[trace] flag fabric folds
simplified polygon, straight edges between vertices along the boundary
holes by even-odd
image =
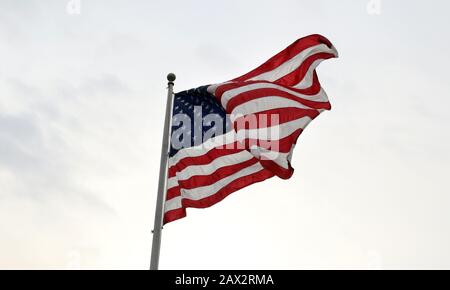
[[[174,97],[172,124],[172,138],[169,156],[167,190],[164,214],[164,224],[186,216],[186,207],[206,208],[220,201],[233,192],[254,183],[276,176],[286,180],[292,176],[291,156],[298,138],[308,124],[322,112],[331,108],[327,95],[320,85],[315,69],[323,60],[338,57],[337,51],[328,39],[320,35],[310,35],[296,41],[257,68],[244,75],[223,83],[205,86],[177,93]]]

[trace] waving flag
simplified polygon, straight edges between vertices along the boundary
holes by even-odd
[[[186,216],[186,207],[203,208],[208,207],[222,200],[231,193],[249,185],[276,176],[288,180],[292,175],[291,156],[298,137],[309,123],[323,111],[331,108],[327,95],[321,87],[315,70],[321,61],[339,56],[336,49],[324,36],[312,35],[298,40],[257,68],[242,76],[223,83],[196,88],[175,94],[173,106],[172,128],[166,200],[164,211],[164,224]]]

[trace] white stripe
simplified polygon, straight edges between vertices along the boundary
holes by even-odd
[[[249,91],[259,89],[271,88],[279,90],[300,98],[303,99],[318,102],[328,102],[328,97],[322,89],[319,93],[315,95],[305,95],[294,91],[276,84],[270,83],[254,83],[256,84],[251,84],[237,88],[226,91],[222,96],[221,99],[222,106],[225,108],[230,100],[240,94]]]
[[[224,85],[231,83],[232,82],[225,82],[223,83],[215,84],[208,86],[207,91],[211,94],[215,95],[215,93],[218,87]]]
[[[167,190],[168,190],[179,185],[178,180],[176,177],[176,176],[172,177],[167,180]]]
[[[294,87],[300,89],[305,89],[311,87],[313,84],[313,75],[314,71],[321,62],[325,60],[323,59],[319,59],[315,61],[314,61],[309,68],[304,77],[299,83],[293,86]]]
[[[291,152],[285,153],[283,153],[275,151],[268,150],[264,148],[255,146],[251,148],[251,152],[254,157],[260,160],[268,160],[272,161],[281,167],[287,169],[289,168],[288,161],[290,161]]]
[[[215,159],[211,162],[207,164],[199,165],[194,165],[188,166],[182,170],[176,173],[176,175],[168,179],[168,189],[178,185],[178,181],[182,180],[186,180],[194,176],[200,175],[201,176],[205,175],[209,175],[213,173],[217,170],[223,167],[242,163],[249,160],[253,158],[253,156],[250,152],[243,150],[243,151],[236,153],[219,157]]]
[[[335,55],[338,53],[334,47],[329,48],[326,44],[318,44],[320,45],[313,46],[304,50],[289,60],[283,63],[279,66],[271,71],[258,75],[248,80],[264,80],[273,82],[281,78],[290,73],[296,69],[304,62],[306,58],[310,57],[312,55],[319,53],[332,53]]]
[[[235,132],[236,131],[232,130],[223,135],[217,136],[210,139],[199,145],[191,147],[181,149],[173,156],[169,158],[169,167],[174,165],[178,163],[181,159],[189,157],[196,157],[201,156],[205,154],[209,151],[217,147],[235,142],[236,140]]]
[[[318,111],[315,109],[313,109],[293,100],[281,97],[275,96],[266,96],[268,97],[263,97],[246,102],[234,108],[230,117],[231,121],[234,122],[237,118],[251,114],[255,114],[256,113],[274,109],[283,108],[294,107],[292,108],[308,109]]]
[[[299,129],[304,129],[312,120],[310,117],[306,116],[281,124],[265,128],[245,129],[241,129],[237,131],[237,140],[242,141],[247,138],[254,139],[269,141],[276,141],[284,138],[290,135],[294,132]]]
[[[260,171],[264,169],[259,163],[253,165],[245,168],[227,177],[222,179],[211,185],[196,188],[188,190],[189,189],[181,189],[181,196],[177,196],[165,202],[165,212],[181,207],[181,199],[185,198],[193,200],[200,200],[207,197],[211,196],[215,194],[220,190],[225,187],[232,182],[242,177],[250,175]]]
[[[181,196],[177,196],[165,202],[164,207],[165,205],[164,212],[167,212],[171,210],[177,209],[182,207],[181,202],[182,198]]]

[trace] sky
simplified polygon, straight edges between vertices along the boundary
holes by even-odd
[[[450,83],[448,75],[450,42],[448,35],[450,5],[448,1],[328,0],[239,0],[108,1],[92,0],[0,0],[0,269],[147,269],[150,263],[151,237],[156,196],[168,72],[176,73],[175,91],[229,80],[251,70],[300,37],[318,32],[330,39],[338,50],[341,57],[322,63],[317,72],[333,107],[311,123],[299,139],[292,161],[296,171],[290,180],[272,179],[244,188],[209,209],[188,209],[188,217],[166,225],[163,230],[160,269],[450,269],[450,187],[448,182],[450,134]]]

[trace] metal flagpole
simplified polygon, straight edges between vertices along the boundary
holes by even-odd
[[[157,200],[155,214],[153,233],[153,238],[151,256],[150,270],[157,270],[158,268],[160,251],[162,229],[164,213],[164,206],[166,195],[167,173],[168,169],[167,167],[170,144],[170,132],[173,98],[173,88],[176,77],[172,72],[167,75],[168,85],[168,89],[165,119],[163,137],[161,152],[160,166],[158,190]]]

